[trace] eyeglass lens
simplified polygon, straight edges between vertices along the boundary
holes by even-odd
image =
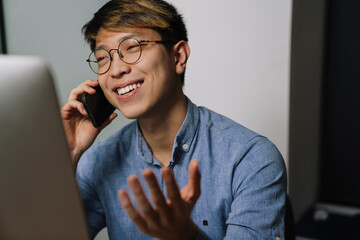
[[[124,62],[130,64],[137,62],[141,56],[141,45],[136,39],[130,38],[121,42],[117,50],[120,58]],[[100,74],[106,73],[109,69],[111,64],[111,57],[110,52],[117,49],[111,49],[109,53],[106,49],[99,49],[91,53],[89,57],[89,63],[90,67],[95,73]]]

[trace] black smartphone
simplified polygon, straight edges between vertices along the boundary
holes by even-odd
[[[87,112],[94,127],[98,128],[99,127],[105,122],[114,111],[115,109],[108,101],[105,96],[100,86],[100,85],[96,87],[95,86],[96,93],[94,94],[83,93],[81,97],[81,100]]]

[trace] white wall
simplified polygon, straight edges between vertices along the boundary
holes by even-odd
[[[204,105],[270,138],[278,147],[287,162],[288,157],[289,93],[290,37],[292,0],[230,0],[222,1],[200,0],[170,0],[184,16],[189,32],[191,55],[186,74],[185,91],[192,101],[199,105]],[[12,54],[29,54],[42,56],[49,62],[56,80],[60,103],[64,104],[71,89],[88,78],[97,78],[89,69],[85,61],[89,53],[89,48],[84,42],[79,30],[98,8],[106,2],[98,0],[66,0],[62,1],[48,0],[4,0],[8,50]],[[128,121],[120,117],[101,134],[102,138],[124,125]]]
[[[196,104],[205,106],[227,116],[240,123],[271,139],[278,147],[287,161],[288,157],[289,95],[290,40],[291,18],[291,0],[232,0],[228,1],[186,0],[171,0],[179,8],[185,18],[189,31],[189,42],[191,50],[191,55],[186,75],[185,86],[185,92]]]

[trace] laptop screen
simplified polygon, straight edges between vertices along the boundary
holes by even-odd
[[[75,172],[71,163],[69,152],[60,116],[58,101],[52,78],[46,65],[41,59],[33,57],[13,56],[0,55],[0,239],[89,239],[89,235],[84,212],[75,177]]]

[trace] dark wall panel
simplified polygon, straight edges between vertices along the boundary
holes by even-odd
[[[0,0],[0,54],[3,53],[7,53],[6,42],[5,34],[5,30],[4,13],[3,2],[4,1]]]
[[[325,61],[324,95],[323,110],[323,123],[321,181],[321,200],[358,205],[360,205],[360,92],[360,1],[354,0],[330,0],[328,7],[327,50]]]

